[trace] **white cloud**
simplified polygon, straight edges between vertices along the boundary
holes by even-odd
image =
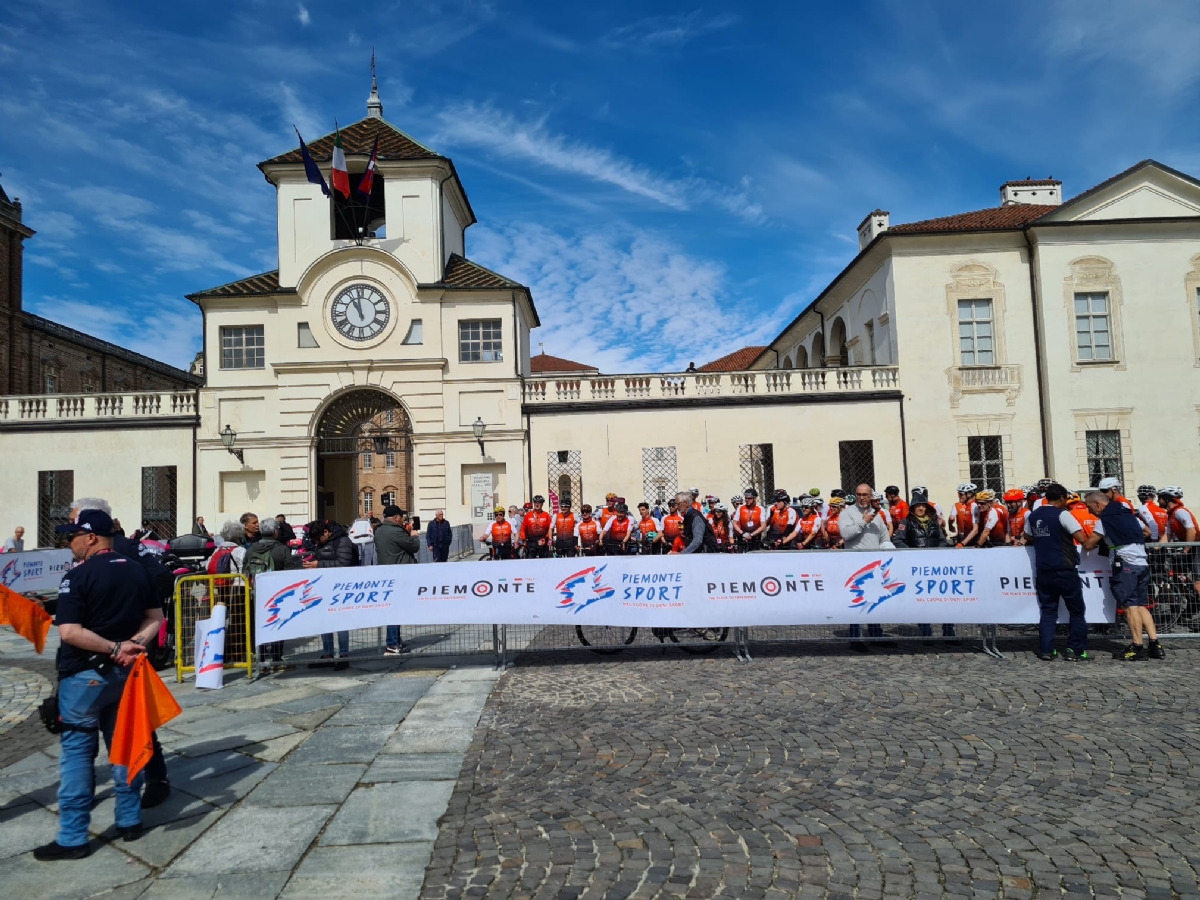
[[[200,347],[201,318],[198,309],[182,299],[163,296],[148,298],[144,305],[135,308],[102,305],[86,297],[75,295],[50,295],[32,300],[31,309],[34,313],[149,357],[186,370]]]
[[[733,287],[722,264],[688,255],[663,237],[641,230],[620,235],[609,232],[560,233],[538,224],[516,223],[501,229],[484,229],[472,235],[472,258],[530,287],[543,324],[530,339],[544,344],[547,353],[598,366],[603,372],[636,372],[680,370],[693,361],[700,365],[743,346],[765,342],[779,324],[774,317],[765,317]]]
[[[310,142],[332,130],[320,124],[320,120],[315,112],[301,101],[294,89],[285,82],[278,82],[276,100],[279,105],[282,120],[290,130],[294,125],[303,135],[307,134],[311,136],[304,139]]]
[[[311,17],[309,11],[303,3],[298,4],[297,19],[302,27],[307,27],[311,21]]]
[[[730,27],[739,20],[732,14],[722,14],[714,16],[706,16],[701,9],[689,13],[670,16],[649,17],[611,31],[601,39],[602,44],[616,48],[626,48],[633,47],[646,50],[661,48],[676,48],[700,37]]]
[[[453,145],[479,147],[501,157],[522,159],[566,174],[578,176],[612,186],[679,211],[689,210],[694,204],[712,204],[749,221],[761,218],[761,206],[749,199],[744,189],[721,186],[700,178],[671,179],[614,154],[610,151],[566,138],[547,129],[544,118],[528,123],[490,106],[466,103],[446,108],[439,113],[440,131],[437,141]]]

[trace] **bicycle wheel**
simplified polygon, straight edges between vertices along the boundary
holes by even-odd
[[[1173,582],[1157,585],[1157,589],[1149,596],[1154,605],[1151,614],[1157,630],[1164,633],[1170,633],[1177,630],[1187,604],[1187,598],[1181,595],[1177,590],[1177,586]]]
[[[593,626],[576,625],[577,636],[581,644],[588,647],[592,652],[603,655],[611,655],[621,652],[623,646],[631,644],[635,639],[637,632],[637,628],[629,628],[617,626]]]
[[[721,642],[725,641],[729,632],[729,628],[718,628],[672,629],[668,633],[671,640],[675,643],[680,644],[680,649],[685,652],[699,655],[711,653],[718,649]],[[695,641],[700,643],[690,643]]]

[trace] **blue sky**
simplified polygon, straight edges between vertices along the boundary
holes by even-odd
[[[294,146],[293,123],[313,138],[365,114],[371,47],[376,47],[386,119],[454,160],[481,222],[466,233],[469,257],[531,285],[544,325],[533,336],[549,352],[625,372],[698,363],[771,337],[855,255],[855,225],[876,206],[891,210],[893,223],[998,205],[998,185],[1011,178],[1055,176],[1071,196],[1147,156],[1200,175],[1196,94],[1200,70],[1200,3],[1091,0],[987,3],[873,2],[749,4],[631,3],[577,4],[438,0],[364,4],[297,2],[116,3],[103,0],[41,0],[8,6],[0,25],[0,184],[24,201],[26,222],[40,233],[26,244],[25,303],[31,310],[179,366],[199,349],[199,314],[183,294],[275,267],[274,194],[254,164]]]

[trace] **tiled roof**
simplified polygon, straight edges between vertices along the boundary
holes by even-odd
[[[1052,186],[1061,185],[1061,181],[1054,179],[1024,179],[1020,180],[1014,180],[1006,182],[1002,187],[1013,185],[1020,186]]]
[[[445,273],[440,286],[455,289],[489,289],[524,288],[520,284],[504,277],[457,254],[452,254],[447,263]]]
[[[903,233],[986,231],[1017,229],[1059,208],[1052,205],[1015,204],[1007,206],[997,207],[893,226],[886,234]]]
[[[54,335],[71,342],[118,358],[177,380],[184,384],[201,385],[203,380],[183,370],[55,322],[30,313],[25,313],[25,324],[30,328]]]
[[[278,269],[198,292],[186,295],[190,299],[214,297],[228,297],[266,295],[284,292],[294,293],[295,289],[280,290]]]
[[[741,371],[749,368],[767,347],[764,346],[748,346],[699,367],[696,371],[703,372],[724,372]]]
[[[379,137],[378,160],[442,159],[441,155],[425,147],[382,119],[369,117],[341,129],[343,149],[347,156],[358,155],[369,156],[377,133]],[[321,163],[331,159],[335,133],[330,133],[306,144],[314,159]],[[274,164],[302,163],[302,156],[298,144],[295,149],[260,163],[259,167]]]
[[[599,372],[596,367],[549,355],[544,352],[531,357],[531,374],[538,374],[554,372]]]

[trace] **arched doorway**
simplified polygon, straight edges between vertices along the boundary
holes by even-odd
[[[824,368],[826,364],[825,353],[825,342],[822,334],[818,333],[813,337],[812,352],[810,357],[812,366],[816,368]]]
[[[845,366],[849,365],[847,343],[847,330],[844,320],[839,317],[832,323],[830,344],[827,352],[836,356],[835,366]]]
[[[411,512],[413,503],[411,424],[402,406],[394,397],[378,389],[364,388],[349,391],[338,397],[323,413],[316,428],[316,517],[348,524],[360,515],[378,516],[382,513],[384,495]]]

